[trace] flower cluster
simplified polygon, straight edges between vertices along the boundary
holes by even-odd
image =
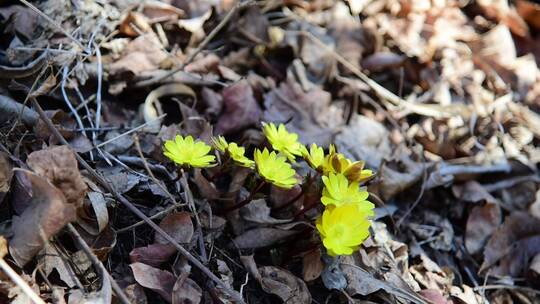
[[[297,157],[302,157],[308,165],[322,176],[320,180],[324,186],[321,196],[321,202],[325,207],[323,214],[318,218],[316,226],[329,255],[345,255],[352,254],[357,248],[369,235],[370,219],[374,214],[373,210],[374,206],[368,199],[369,193],[359,185],[368,180],[373,174],[371,170],[364,169],[364,161],[353,161],[337,151],[331,144],[326,155],[323,148],[313,144],[308,148],[299,142],[297,134],[289,132],[284,124],[262,123],[263,132],[273,151],[266,148],[253,150],[253,160],[246,156],[246,149],[233,142],[227,142],[224,137],[220,136],[213,138],[213,146],[235,164],[242,167],[254,169],[262,180],[284,189],[290,189],[298,183],[296,173],[291,164],[295,162]],[[164,145],[164,155],[180,166],[202,168],[215,165],[215,156],[210,154],[211,146],[190,136],[183,137],[178,134],[175,139],[166,141]]]
[[[329,255],[349,255],[369,236],[370,217],[374,215],[373,209],[374,205],[367,200],[369,194],[365,189],[361,188],[359,184],[369,179],[373,174],[371,170],[364,169],[364,162],[360,161],[353,162],[342,154],[337,152],[333,144],[329,148],[329,153],[324,156],[324,150],[313,143],[309,151],[305,149],[302,154],[307,163],[315,170],[323,174],[322,179],[324,186],[322,193],[321,201],[325,208],[323,214],[317,221],[317,228],[321,236],[324,245],[327,249]]]

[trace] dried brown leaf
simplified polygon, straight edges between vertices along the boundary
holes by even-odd
[[[501,223],[502,219],[501,209],[499,205],[494,203],[486,203],[484,206],[474,206],[469,215],[466,226],[465,239],[465,245],[470,254],[474,254],[480,252],[484,247],[488,239]]]
[[[173,246],[162,244],[151,244],[147,246],[135,248],[130,252],[129,257],[132,263],[140,262],[151,266],[158,267],[165,262],[170,259],[172,255],[176,254],[176,250]]]
[[[32,39],[36,33],[36,29],[41,21],[41,19],[38,14],[37,14],[29,8],[21,5],[11,5],[0,8],[0,16],[5,20],[10,20],[7,25],[9,26],[5,29],[4,28],[4,33],[21,34],[27,38],[25,39]]]
[[[11,181],[13,176],[12,168],[13,168],[10,160],[7,154],[0,152],[0,203],[2,202],[6,194],[9,190],[11,185]]]
[[[341,132],[336,135],[335,142],[338,151],[356,160],[364,160],[368,168],[378,168],[381,164],[383,160],[391,155],[392,149],[389,140],[389,133],[385,127],[380,123],[368,117],[359,115],[353,117],[349,125],[343,128]],[[368,133],[363,130],[370,130]]]
[[[284,230],[272,228],[254,228],[256,229],[249,230],[238,236],[234,239],[234,243],[239,249],[258,248],[269,246],[281,241],[297,233],[296,231]]]
[[[190,242],[194,232],[193,224],[191,220],[190,214],[187,212],[176,212],[168,215],[160,222],[159,226],[176,241],[181,244],[185,244]],[[156,233],[155,236],[155,243],[162,244],[169,244],[169,242],[165,239],[161,235]]]
[[[526,0],[516,0],[516,8],[517,12],[528,24],[528,25],[537,30],[540,30],[540,5],[532,1]]]
[[[484,250],[484,260],[480,268],[479,272],[483,273],[490,268],[490,274],[503,276],[507,275],[515,277],[521,275],[528,267],[530,258],[540,253],[540,220],[537,219],[524,212],[516,211],[509,215],[505,220],[502,226],[495,231],[489,240]]]
[[[74,271],[71,267],[69,263],[67,263],[61,254],[55,246],[48,244],[42,251],[42,255],[40,254],[41,259],[39,260],[39,264],[46,276],[49,276],[55,269],[61,279],[69,288],[73,288],[77,284],[77,280],[76,275]]]
[[[316,143],[322,146],[328,146],[334,133],[334,128],[340,124],[342,120],[341,116],[330,106],[331,98],[331,94],[317,87],[304,91],[300,85],[293,81],[289,80],[286,82],[281,83],[279,87],[266,94],[264,104],[266,108],[263,117],[265,121],[274,122],[291,122],[286,125],[289,131],[297,133],[301,142],[306,143]]]
[[[27,163],[30,168],[39,175],[46,178],[64,194],[67,203],[72,204],[76,207],[82,206],[83,200],[86,194],[87,187],[78,168],[78,163],[73,152],[67,146],[57,146],[38,151],[33,152],[28,155]]]
[[[276,267],[270,266],[265,266],[258,269],[261,276],[260,283],[263,290],[277,296],[286,303],[297,304],[311,303],[311,295],[304,281],[295,276],[289,271]]]
[[[219,118],[216,125],[216,134],[227,134],[242,130],[247,127],[255,125],[259,123],[261,115],[261,110],[254,96],[253,90],[246,80],[243,80],[235,84],[224,89],[222,93],[224,107],[224,111]]]
[[[173,288],[172,293],[172,304],[197,304],[201,302],[202,294],[202,289],[198,285],[198,284],[189,278],[182,279],[182,276],[179,276]]]
[[[66,199],[62,192],[55,187],[44,178],[28,171],[24,171],[31,183],[32,189],[32,199],[30,204],[20,216],[14,216],[12,224],[12,230],[14,235],[9,244],[11,255],[18,264],[22,266],[29,262],[43,247],[46,241],[58,232],[68,223],[76,219],[76,209],[74,205],[67,203]]]
[[[155,34],[146,34],[138,37],[128,43],[121,56],[118,60],[108,65],[108,70],[111,75],[117,77],[121,77],[127,73],[131,76],[136,76],[146,71],[151,71],[159,69],[160,63],[167,59],[168,57],[167,53],[162,49],[160,41]]]
[[[139,284],[136,283],[129,285],[123,290],[130,301],[130,303],[137,304],[146,304],[148,303],[146,295],[143,288]]]
[[[287,223],[292,220],[286,219],[276,219],[270,216],[271,210],[266,204],[266,200],[262,199],[258,199],[252,201],[247,205],[240,210],[240,213],[243,219],[252,222],[262,224],[278,224]]]
[[[172,303],[172,294],[176,279],[172,273],[152,267],[142,263],[134,263],[130,265],[130,267],[133,273],[135,279],[140,285],[153,291],[157,293],[165,299],[168,303]]]
[[[302,260],[303,264],[303,269],[302,269],[304,281],[308,282],[317,279],[321,274],[324,268],[321,258],[321,253],[319,249],[310,252],[305,255]]]

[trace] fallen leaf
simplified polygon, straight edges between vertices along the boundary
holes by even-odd
[[[499,205],[494,203],[487,203],[482,206],[475,206],[471,211],[467,220],[465,236],[465,246],[470,254],[475,254],[481,251],[484,247],[488,239],[499,226],[502,221],[501,209]]]
[[[152,267],[142,263],[134,263],[130,265],[133,275],[137,283],[144,287],[149,289],[157,293],[165,299],[168,303],[172,303],[172,294],[176,279],[172,273]]]
[[[124,288],[124,291],[130,302],[130,303],[137,304],[146,304],[148,303],[146,295],[143,288],[139,284],[135,283],[131,284]]]
[[[453,302],[444,297],[439,290],[431,289],[424,289],[419,291],[419,294],[429,302],[429,303],[434,304],[452,304]]]
[[[310,252],[305,255],[302,260],[303,268],[302,267],[303,279],[307,282],[312,281],[318,278],[321,274],[324,268],[324,266],[321,260],[321,253],[319,249]]]
[[[424,170],[428,169],[429,164],[414,162],[408,155],[402,154],[396,158],[398,159],[386,163],[380,168],[379,173],[381,183],[379,186],[379,192],[384,200],[387,201],[392,198],[397,194],[407,189],[422,179]]]
[[[331,98],[331,94],[317,87],[304,91],[300,85],[293,81],[289,80],[281,83],[279,87],[274,89],[264,96],[264,101],[265,109],[263,119],[269,122],[284,123],[290,121],[287,125],[288,131],[299,134],[299,140],[303,143],[315,143],[325,147],[329,145],[336,128],[342,120],[340,115],[335,108],[330,106]]]
[[[189,278],[182,279],[180,275],[177,281],[176,281],[172,290],[172,304],[197,304],[201,302],[202,294],[202,289],[198,285],[198,284]]]
[[[127,72],[129,78],[135,76],[147,71],[151,71],[159,69],[160,63],[169,58],[167,54],[162,48],[159,40],[154,33],[142,35],[129,42],[123,51],[121,57],[116,61],[108,65],[107,65],[109,73],[114,77],[119,78],[125,77]]]
[[[261,110],[254,96],[252,88],[246,80],[243,80],[224,89],[222,93],[224,109],[224,112],[220,116],[216,124],[216,134],[227,134],[242,130],[247,127],[256,125],[260,122]]]
[[[348,126],[344,127],[340,133],[336,135],[334,142],[337,148],[338,152],[342,153],[352,159],[365,161],[367,168],[371,168],[375,169],[379,168],[383,160],[391,155],[392,149],[389,140],[389,134],[385,127],[380,123],[370,118],[359,115],[355,115]],[[370,130],[368,133],[362,130]]]
[[[238,236],[233,240],[234,244],[240,249],[259,248],[269,246],[281,241],[297,233],[296,231],[284,230],[272,228],[254,228],[256,229],[249,230]]]
[[[266,266],[262,267],[259,267],[258,270],[261,276],[260,282],[261,286],[265,292],[273,294],[277,296],[286,303],[295,304],[300,304],[311,303],[311,296],[305,282],[295,276],[289,271],[273,266]]]
[[[11,162],[7,154],[0,152],[0,203],[2,203],[5,196],[8,191],[9,191],[11,184],[12,176],[13,178],[12,166]]]
[[[146,17],[142,14],[138,12],[128,12],[125,16],[121,21],[119,27],[119,32],[124,35],[131,37],[136,37],[142,34],[150,32],[152,29]]]
[[[205,105],[205,111],[204,109],[205,116],[211,120],[216,120],[223,107],[223,99],[221,95],[207,87],[203,87],[201,91],[201,99]]]
[[[170,259],[172,255],[176,254],[176,248],[167,244],[168,245],[160,244],[151,244],[147,246],[135,248],[130,252],[129,257],[132,263],[140,262],[151,266],[158,267],[162,264]]]
[[[278,224],[287,223],[292,220],[286,219],[276,219],[270,216],[271,210],[268,206],[265,199],[258,199],[252,201],[240,210],[240,214],[243,219],[252,222],[262,224]]]
[[[463,185],[456,185],[452,187],[453,192],[455,197],[468,202],[477,203],[482,201],[486,201],[488,203],[495,203],[496,199],[479,183],[473,180],[472,181],[468,181]]]
[[[68,223],[76,219],[76,208],[73,204],[69,204],[62,192],[55,187],[44,178],[28,171],[23,171],[31,182],[32,192],[32,199],[30,204],[23,212],[20,216],[14,216],[12,224],[13,237],[9,244],[11,256],[19,265],[23,266],[31,260],[43,247],[46,241],[57,233]]]
[[[186,212],[176,212],[168,214],[160,223],[159,226],[176,241],[182,244],[186,244],[190,243],[192,237],[194,232],[193,224],[191,220],[190,213]],[[155,243],[169,245],[169,241],[165,240],[162,235],[155,233]]]
[[[87,187],[78,168],[78,163],[73,152],[67,146],[57,146],[38,151],[33,152],[28,155],[27,163],[30,168],[39,175],[46,178],[64,194],[67,203],[73,204],[76,208],[82,206],[84,198],[86,195]]]
[[[540,220],[536,219],[525,212],[517,211],[509,215],[504,222],[492,235],[484,249],[484,260],[480,268],[479,273],[485,273],[489,268],[491,275],[505,276],[506,275],[514,277],[519,276],[528,268],[530,258],[540,253]]]
[[[194,181],[197,186],[199,191],[203,197],[209,200],[215,200],[221,197],[221,195],[214,184],[214,183],[211,182],[202,174],[200,169],[196,168],[194,171],[193,177]]]
[[[132,146],[134,142],[131,136],[118,136],[122,134],[117,131],[113,130],[113,131],[108,132],[103,140],[104,141],[113,140],[102,148],[108,152],[114,155],[122,153],[126,151]]]
[[[32,39],[38,32],[36,30],[41,21],[41,19],[38,14],[37,14],[29,8],[24,6],[18,5],[12,5],[4,7],[0,10],[0,16],[5,20],[11,20],[7,23],[8,27],[2,30],[4,33],[21,34],[27,39]]]
[[[190,45],[192,45],[205,37],[205,33],[203,25],[212,15],[212,11],[208,10],[205,14],[192,18],[188,19],[184,19],[178,20],[178,26],[192,33],[190,40]]]
[[[540,31],[540,5],[531,1],[527,0],[516,0],[516,9],[518,14],[533,28]]]
[[[43,254],[39,262],[40,266],[47,277],[55,270],[58,274],[60,278],[69,288],[73,288],[77,283],[76,279],[76,274],[69,264],[64,259],[58,251],[55,246],[50,244],[46,245],[42,252]]]
[[[540,188],[536,193],[535,197],[535,201],[529,206],[529,212],[531,215],[539,220],[540,220]]]
[[[109,219],[106,201],[105,202],[105,198],[101,192],[89,192],[88,195],[89,200],[85,200],[83,206],[77,210],[77,222],[81,228],[82,228],[88,233],[92,235],[97,235],[105,229],[109,223]]]
[[[114,187],[116,191],[123,194],[133,189],[142,180],[141,176],[128,171],[120,166],[116,166],[112,167],[108,166],[104,166],[102,167],[98,165],[96,169],[99,173],[103,175],[106,180]]]
[[[346,290],[349,295],[353,296],[358,294],[365,296],[373,293],[379,290],[383,290],[388,293],[413,303],[420,303],[425,304],[425,301],[420,298],[415,292],[405,287],[408,285],[403,284],[399,287],[389,282],[376,278],[369,272],[357,265],[353,256],[344,256],[339,263],[340,267],[346,278],[347,284]]]

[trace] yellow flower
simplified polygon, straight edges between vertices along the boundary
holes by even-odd
[[[362,182],[368,180],[373,174],[372,170],[364,169],[365,163],[364,161],[352,161],[340,153],[336,153],[334,145],[330,145],[329,154],[325,158],[322,167],[321,165],[324,174],[335,173],[340,173],[347,177],[348,180],[354,182]]]
[[[302,152],[302,154],[307,163],[314,169],[317,170],[321,170],[324,163],[325,158],[324,151],[322,147],[318,147],[314,142],[311,146],[309,151],[308,152],[307,148],[303,147]]]
[[[256,148],[254,155],[257,171],[262,178],[278,187],[289,189],[296,185],[297,181],[295,177],[295,173],[290,164],[286,162],[286,158],[278,155],[274,151],[270,152],[265,148],[262,152]]]
[[[290,161],[294,161],[296,156],[302,155],[302,151],[303,145],[298,142],[298,135],[294,133],[289,133],[285,126],[281,124],[277,127],[272,123],[267,123],[263,122],[263,132],[270,143],[275,150],[285,155]]]
[[[224,153],[225,153],[228,146],[228,143],[223,136],[217,136],[219,137],[214,137],[212,140],[215,148],[220,151]]]
[[[317,221],[316,227],[320,234],[323,244],[327,250],[328,254],[332,256],[341,255],[351,255],[358,247],[369,235],[370,222],[369,217],[373,215],[372,211],[366,212],[360,209],[354,203],[340,206],[327,208],[322,215]]]
[[[212,155],[208,155],[211,149],[211,147],[203,142],[198,140],[194,140],[192,136],[188,136],[184,137],[177,135],[174,140],[167,140],[164,145],[164,155],[180,166],[188,166],[200,168],[208,167],[212,165],[216,157]]]
[[[213,139],[214,147],[218,150],[229,155],[234,162],[243,167],[249,168],[253,168],[254,164],[255,164],[253,160],[251,160],[245,156],[245,148],[237,145],[236,143],[228,143],[223,136],[219,136]]]
[[[349,183],[348,179],[344,175],[331,173],[327,176],[323,176],[322,179],[325,186],[322,193],[321,202],[326,206],[332,205],[339,206],[354,203],[361,203],[365,202],[370,203],[366,201],[369,195],[367,191],[361,190],[359,188],[359,184],[356,182]]]

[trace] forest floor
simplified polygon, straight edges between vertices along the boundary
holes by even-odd
[[[5,1],[0,7],[0,258],[0,303],[402,303],[467,304],[540,303],[540,199],[538,167],[540,155],[540,5],[530,1],[378,0],[296,0],[236,1],[232,0],[104,1],[19,1]],[[375,208],[368,239],[350,256],[330,257],[322,243],[315,223],[325,207],[320,202],[322,181],[300,158],[293,166],[298,184],[287,190],[259,181],[260,176],[248,168],[231,167],[225,156],[213,150],[218,165],[211,168],[180,168],[163,155],[164,143],[180,134],[213,145],[212,136],[222,135],[244,147],[250,159],[256,148],[271,148],[262,131],[263,122],[285,125],[305,146],[315,143],[329,152],[330,144],[352,161],[361,161],[375,174],[363,183]]]

